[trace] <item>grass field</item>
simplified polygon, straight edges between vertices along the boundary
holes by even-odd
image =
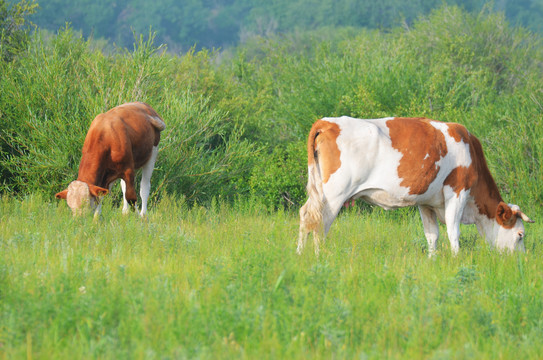
[[[123,216],[107,197],[99,223],[87,218],[73,218],[66,204],[35,196],[19,200],[3,197],[0,201],[0,358],[55,359],[121,359],[320,358],[392,359],[399,358],[460,359],[535,359],[543,355],[543,293],[542,230],[538,224],[527,225],[526,254],[503,255],[493,250],[478,236],[475,227],[463,227],[460,255],[452,258],[443,226],[437,258],[430,260],[425,254],[426,243],[418,213],[408,209],[394,212],[354,209],[343,212],[334,224],[319,258],[315,258],[311,241],[301,256],[295,255],[298,220],[296,212],[270,212],[248,200],[231,205],[213,203],[208,207],[187,207],[181,202],[167,197],[151,208],[149,218],[144,222],[134,214]]]

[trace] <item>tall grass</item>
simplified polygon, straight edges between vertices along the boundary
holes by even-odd
[[[426,258],[424,234],[417,213],[409,210],[387,213],[379,209],[367,211],[353,210],[342,213],[333,227],[320,258],[315,258],[310,244],[302,256],[295,255],[296,214],[281,211],[271,213],[257,202],[240,200],[232,204],[219,201],[206,208],[165,197],[153,209],[145,222],[134,214],[123,216],[110,200],[105,203],[101,220],[95,223],[91,218],[73,218],[64,203],[49,202],[40,196],[30,196],[21,201],[5,197],[1,198],[0,261],[0,356],[4,358],[233,358],[354,358],[538,358],[543,348],[539,339],[543,330],[543,290],[541,286],[541,231],[535,226],[530,227],[526,254],[504,255],[490,249],[471,227],[464,227],[460,255],[452,258],[447,241],[442,239],[438,256],[433,261]]]

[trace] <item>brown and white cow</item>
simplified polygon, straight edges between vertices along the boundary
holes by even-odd
[[[128,213],[129,205],[135,206],[137,199],[134,183],[136,170],[142,167],[142,176],[140,192],[142,202],[141,217],[147,213],[147,203],[150,192],[150,181],[157,155],[160,138],[160,132],[165,129],[165,123],[152,107],[144,103],[135,102],[121,105],[99,115],[92,121],[84,142],[77,180],[73,181],[66,190],[56,194],[57,198],[66,200],[74,215],[82,213],[89,205],[94,211],[95,217],[99,215],[101,206],[100,197],[107,194],[115,180],[121,179],[121,186],[123,193],[123,213]]]
[[[439,230],[437,218],[446,225],[452,253],[457,254],[459,250],[460,223],[477,225],[479,232],[492,245],[499,249],[524,250],[524,228],[523,221],[532,222],[516,205],[505,204],[487,166],[479,140],[460,124],[448,123],[421,118],[387,118],[367,120],[341,117],[337,118],[324,118],[314,123],[308,136],[308,200],[300,210],[300,230],[297,252],[301,252],[309,232],[313,232],[315,252],[319,253],[319,234],[322,226],[326,235],[342,206],[359,198],[386,209],[393,209],[409,206],[418,206],[428,244],[428,252],[430,256],[435,253]]]

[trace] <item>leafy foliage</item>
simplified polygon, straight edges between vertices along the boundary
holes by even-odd
[[[240,79],[242,92],[258,101],[266,94],[265,108],[255,117],[249,116],[246,120],[249,125],[262,130],[265,141],[280,143],[303,140],[313,122],[320,117],[346,115],[365,118],[389,116],[424,116],[444,121],[460,122],[481,139],[492,171],[506,198],[512,197],[510,201],[531,204],[538,203],[525,197],[541,199],[539,157],[537,152],[542,134],[538,129],[541,124],[540,101],[542,75],[540,69],[543,59],[543,50],[540,37],[518,28],[510,27],[502,14],[493,13],[487,9],[477,14],[469,14],[456,7],[443,7],[408,28],[398,28],[386,33],[362,31],[354,38],[346,38],[339,42],[316,41],[297,53],[296,38],[269,39],[259,49],[262,53],[236,61],[244,70]]]
[[[34,0],[22,0],[10,6],[6,0],[0,0],[0,60],[11,61],[20,52],[25,48],[29,40],[28,31],[28,22],[27,18],[31,15],[35,13],[38,6]]]
[[[122,103],[133,101],[143,101],[152,105],[165,120],[167,125],[160,148],[161,167],[155,173],[157,189],[185,195],[192,201],[210,199],[210,188],[227,196],[237,190],[230,180],[248,168],[248,155],[256,151],[255,146],[241,139],[244,129],[233,121],[226,121],[227,115],[224,111],[210,109],[206,86],[221,86],[206,73],[206,79],[192,78],[193,88],[184,82],[172,84],[171,80],[186,70],[185,58],[172,58],[153,46],[153,36],[136,38],[134,51],[108,56],[97,50],[92,50],[91,43],[74,34],[72,29],[66,28],[49,43],[39,37],[35,37],[28,55],[15,64],[6,66],[6,76],[0,79],[0,86],[3,90],[0,102],[5,117],[4,128],[1,136],[5,149],[0,164],[7,174],[3,180],[3,190],[26,192],[45,191],[51,195],[76,177],[82,143],[91,121],[96,115]],[[205,67],[209,59],[203,51],[196,56],[188,55],[190,66]]]
[[[103,51],[99,43],[84,39],[69,27],[50,37],[36,35],[26,53],[15,61],[1,64],[5,75],[0,78],[0,145],[0,173],[3,190],[24,193],[40,190],[52,195],[76,176],[83,138],[90,122],[97,114],[123,102],[141,100],[151,104],[166,119],[167,129],[163,137],[153,184],[156,197],[173,192],[199,204],[215,198],[235,198],[239,196],[260,196],[269,207],[297,206],[304,201],[306,164],[305,143],[311,124],[320,117],[346,115],[365,118],[389,116],[425,116],[439,120],[463,123],[482,140],[491,171],[507,201],[518,203],[528,212],[543,201],[540,182],[542,157],[541,94],[543,50],[540,37],[520,28],[511,27],[503,15],[487,9],[472,15],[457,7],[444,6],[409,26],[386,31],[349,29],[296,32],[289,35],[255,39],[238,48],[223,52],[194,49],[181,56],[170,55],[163,46],[155,46],[154,33],[147,37],[136,35],[133,50],[120,49]]]
[[[285,207],[289,207],[293,205],[300,206],[300,202],[304,197],[305,193],[303,185],[307,180],[306,147],[304,142],[294,142],[282,147],[282,145],[275,147],[272,153],[263,157],[263,160],[257,163],[251,172],[249,183],[253,197],[260,199],[264,205],[270,208],[280,206]]]

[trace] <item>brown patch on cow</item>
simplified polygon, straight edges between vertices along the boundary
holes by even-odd
[[[488,168],[481,143],[476,137],[470,134],[469,139],[470,149],[473,171],[477,175],[477,180],[472,189],[471,195],[473,196],[480,213],[491,219],[496,217],[496,211],[499,203],[502,202],[502,198],[500,194],[497,186]]]
[[[470,189],[477,180],[477,176],[474,171],[474,167],[470,165],[470,167],[461,166],[454,168],[444,181],[444,185],[449,185],[458,196],[462,190]]]
[[[498,220],[499,216],[497,213],[499,204],[503,202],[497,186],[488,168],[480,141],[473,135],[469,133],[465,127],[459,124],[447,123],[449,135],[458,142],[462,141],[468,144],[471,158],[471,163],[469,167],[462,166],[453,169],[446,179],[443,185],[449,185],[458,195],[463,190],[470,190],[470,194],[473,198],[480,214],[484,215],[490,219],[496,219],[500,225],[507,227],[510,222],[503,220]]]
[[[308,139],[308,165],[313,165],[316,157],[320,167],[324,184],[328,181],[331,175],[337,171],[341,167],[340,152],[336,141],[340,133],[340,129],[337,124],[323,120],[317,120],[312,127]]]
[[[463,125],[455,123],[445,123],[448,127],[448,132],[451,137],[453,137],[456,142],[458,142],[462,141],[466,143],[470,142],[469,141],[470,134],[467,129]]]
[[[430,120],[422,118],[396,118],[387,122],[393,147],[402,153],[402,158],[398,167],[398,176],[403,179],[400,186],[410,187],[410,194],[421,194],[425,192],[440,170],[434,163],[447,154],[446,142],[442,132],[436,129],[430,124]],[[457,142],[463,142],[469,145],[471,163],[470,167],[461,166],[454,168],[445,179],[444,184],[450,186],[456,194],[469,189],[478,209],[479,213],[490,219],[498,218],[497,212],[499,204],[503,202],[497,186],[491,175],[486,162],[481,144],[477,138],[471,134],[463,125],[454,123],[446,123],[449,135]],[[510,220],[504,220],[499,224],[505,227],[510,226]]]
[[[462,190],[471,189],[477,181],[478,175],[476,168],[480,168],[482,166],[476,166],[478,161],[476,152],[471,143],[470,137],[471,135],[463,125],[455,123],[446,123],[448,130],[448,134],[457,142],[463,142],[468,144],[471,160],[472,162],[469,167],[461,166],[454,168],[444,181],[444,185],[449,185],[458,196]]]
[[[422,194],[426,192],[429,186],[435,179],[440,169],[435,163],[447,154],[447,147],[443,133],[435,128],[430,124],[430,120],[423,118],[395,118],[386,122],[388,128],[393,148],[403,154],[397,169],[399,177],[402,179],[401,186],[409,188],[409,194]]]
[[[470,134],[463,125],[455,123],[445,123],[448,127],[448,134],[457,142],[463,142],[468,144],[472,163],[469,167],[461,166],[454,168],[444,181],[444,185],[449,185],[458,196],[462,190],[471,189],[477,181],[477,173],[474,164],[474,160],[477,156],[470,142]]]

